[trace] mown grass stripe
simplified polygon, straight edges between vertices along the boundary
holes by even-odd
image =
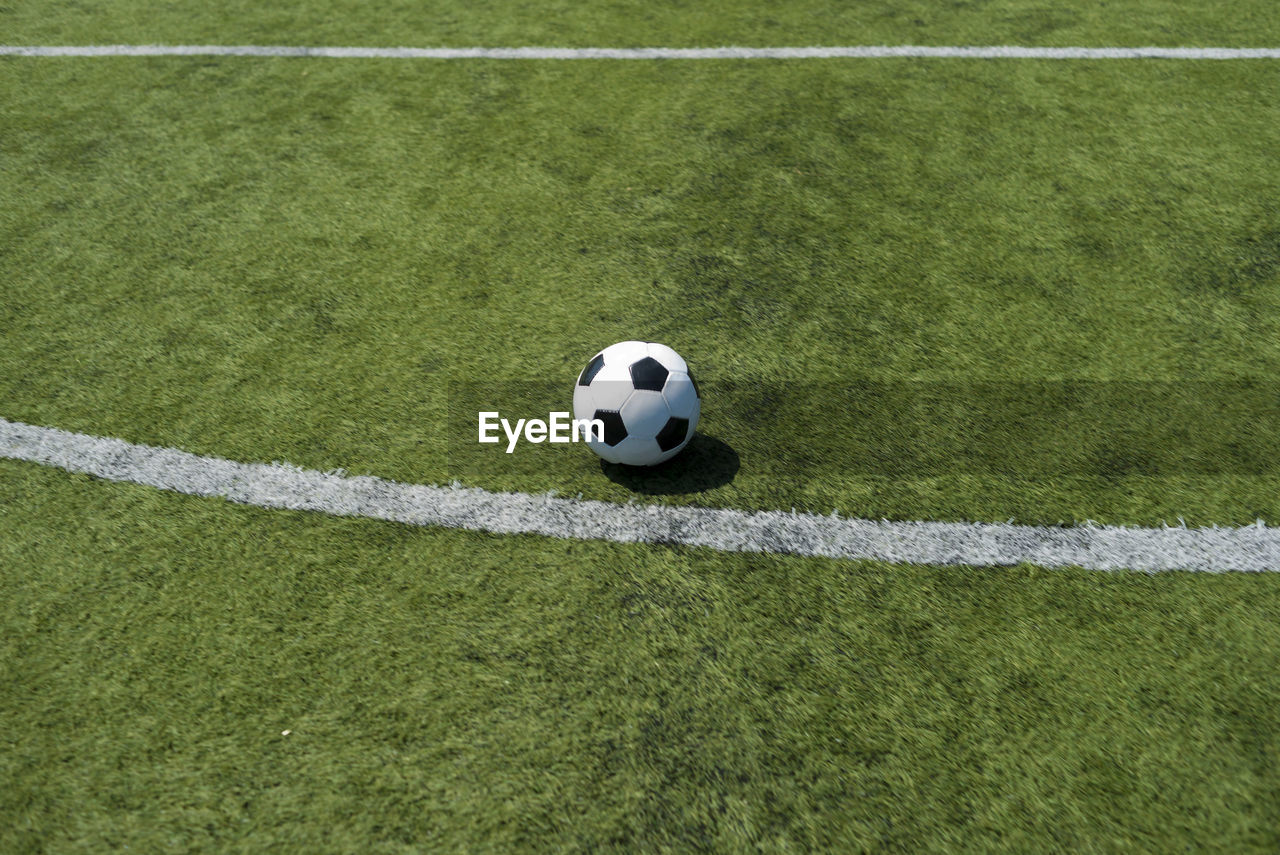
[[[228,56],[421,59],[580,60],[584,59],[633,60],[802,59],[867,58],[1054,59],[1089,60],[1114,59],[1232,60],[1241,59],[1280,59],[1280,48],[1175,47],[1062,47],[881,45],[855,46],[674,48],[660,47],[622,48],[479,47],[446,48],[305,46],[157,45],[20,46],[0,44],[0,55],[37,57]]]
[[[1087,525],[1061,528],[1010,524],[874,521],[773,511],[759,512],[636,504],[623,505],[543,495],[491,492],[477,488],[404,484],[378,478],[307,470],[280,463],[244,463],[0,419],[0,457],[42,464],[109,480],[145,485],[196,496],[217,497],[266,508],[300,510],[507,534],[536,534],[563,538],[700,546],[725,551],[774,553],[938,565],[1008,566],[1026,562],[1048,567],[1079,567],[1098,570],[1131,569],[1152,572],[1176,570],[1207,571],[1280,571],[1280,529],[1263,526],[1200,528],[1139,528]]]

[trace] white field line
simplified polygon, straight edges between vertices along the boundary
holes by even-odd
[[[873,521],[773,511],[759,512],[636,504],[623,505],[543,495],[489,492],[482,489],[404,484],[372,477],[306,470],[286,464],[244,463],[0,419],[0,457],[42,464],[109,480],[145,485],[196,496],[217,497],[265,508],[319,511],[323,513],[508,534],[529,534],[630,543],[678,544],[738,552],[762,552],[917,564],[997,566],[1027,562],[1046,567],[1078,567],[1100,570],[1280,571],[1280,529],[1262,526],[1211,528],[1134,528],[1091,525],[1063,528],[1007,524]]]
[[[896,57],[1020,59],[1159,59],[1192,60],[1280,59],[1280,48],[1170,47],[1053,47],[991,46],[851,46],[667,48],[663,47],[631,48],[480,47],[447,48],[292,46],[159,45],[26,46],[0,45],[0,56],[59,57],[224,56],[425,59],[573,60],[577,59],[648,60],[890,58]]]

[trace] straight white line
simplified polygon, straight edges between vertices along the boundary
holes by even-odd
[[[145,485],[196,496],[217,497],[265,508],[319,511],[323,513],[508,534],[531,534],[626,543],[681,544],[725,551],[774,553],[934,565],[1006,566],[1026,562],[1046,567],[1079,567],[1098,570],[1280,571],[1280,529],[1262,526],[1211,528],[1134,528],[1091,525],[1061,528],[1007,524],[874,521],[772,511],[760,512],[612,503],[468,488],[405,484],[376,478],[306,470],[286,464],[244,463],[0,419],[0,457],[37,463],[111,480]]]
[[[896,57],[1026,59],[1163,59],[1192,60],[1280,59],[1280,48],[1170,47],[1043,47],[997,46],[855,46],[667,48],[663,47],[633,48],[477,47],[451,48],[288,46],[157,45],[26,46],[0,45],[0,56],[59,57],[224,56],[424,59],[574,60],[579,59],[644,60],[891,58]]]

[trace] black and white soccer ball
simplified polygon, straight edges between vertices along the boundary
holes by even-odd
[[[700,414],[700,395],[686,362],[671,348],[661,344],[636,341],[625,341],[607,347],[592,358],[578,377],[573,399],[575,421],[598,420],[603,425],[602,438],[597,431],[587,431],[587,443],[600,457],[609,462],[641,466],[651,466],[669,460],[680,452],[694,435]]]

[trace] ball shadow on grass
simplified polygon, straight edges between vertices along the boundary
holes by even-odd
[[[673,459],[653,467],[628,466],[601,461],[601,469],[609,479],[635,492],[650,495],[672,495],[702,492],[731,483],[740,468],[739,456],[731,446],[721,440],[702,433],[695,433],[688,446]]]

